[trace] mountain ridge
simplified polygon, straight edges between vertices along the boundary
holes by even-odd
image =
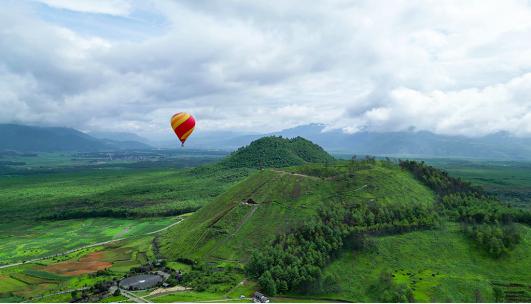
[[[309,124],[266,134],[232,135],[223,136],[217,134],[211,138],[204,136],[200,139],[190,141],[189,145],[194,147],[235,149],[263,136],[303,137],[321,146],[329,152],[341,154],[377,155],[381,156],[427,158],[462,158],[500,160],[531,160],[531,138],[510,136],[508,133],[502,132],[474,138],[463,136],[441,135],[426,131],[373,132],[363,131],[351,134],[344,133],[340,130],[331,130],[324,132],[325,125],[319,124]]]
[[[151,147],[145,144],[134,141],[116,141],[108,139],[98,139],[75,129],[62,127],[48,127],[32,126],[12,124],[0,124],[0,150],[12,150],[22,152],[65,152],[70,151],[83,152],[142,149],[150,149]]]

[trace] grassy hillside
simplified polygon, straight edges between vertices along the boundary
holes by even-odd
[[[499,286],[505,294],[505,301],[529,301],[531,295],[527,290],[530,281],[531,257],[529,250],[531,243],[531,229],[525,228],[524,240],[510,255],[499,259],[493,259],[470,243],[455,224],[449,224],[446,229],[431,231],[420,231],[403,234],[371,238],[371,249],[362,251],[345,251],[324,270],[325,276],[334,277],[335,291],[331,294],[321,296],[325,298],[330,297],[340,300],[359,302],[377,302],[382,301],[381,291],[373,287],[378,284],[383,272],[391,274],[393,284],[406,286],[412,289],[415,302],[474,302],[479,298],[480,302],[495,302],[494,287]]]
[[[303,164],[308,162],[313,163],[324,163],[334,161],[333,157],[331,156],[319,146],[301,137],[290,139],[272,136],[262,138],[254,141],[249,145],[241,148],[234,152],[226,159],[222,162],[225,166],[232,167],[246,167],[250,168],[273,167],[284,167]]]
[[[346,162],[328,166],[316,164],[299,167],[292,167],[285,170],[271,169],[257,172],[231,188],[211,203],[197,212],[180,225],[173,228],[162,238],[162,253],[171,258],[182,257],[196,259],[217,259],[246,261],[252,251],[266,245],[277,235],[311,220],[316,216],[319,208],[348,200],[358,200],[378,202],[384,205],[418,205],[429,206],[435,201],[434,196],[427,188],[412,178],[410,174],[401,170],[397,166],[378,163],[360,168],[353,177],[348,177],[349,166]]]

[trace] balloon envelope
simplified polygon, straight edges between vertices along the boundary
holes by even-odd
[[[179,112],[172,116],[171,120],[171,124],[172,128],[179,139],[183,144],[187,139],[193,131],[195,126],[195,120],[192,115],[184,112]]]

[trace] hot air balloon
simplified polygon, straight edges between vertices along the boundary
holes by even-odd
[[[189,136],[193,131],[195,126],[195,120],[192,115],[184,112],[179,112],[172,116],[171,120],[171,124],[172,128],[177,136],[181,142],[183,146],[185,142]]]

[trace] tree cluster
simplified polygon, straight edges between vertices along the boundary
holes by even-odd
[[[334,286],[332,278],[322,276],[321,269],[343,248],[361,248],[366,246],[366,240],[359,236],[364,233],[375,232],[402,232],[407,230],[420,229],[435,226],[438,221],[436,213],[428,208],[419,206],[407,207],[388,206],[374,202],[349,204],[337,202],[322,208],[317,219],[287,233],[278,236],[269,248],[254,252],[247,266],[247,270],[250,275],[257,279],[263,291],[268,295],[290,291],[311,292],[318,292],[326,290],[314,290],[330,286]]]
[[[469,183],[449,176],[446,172],[427,165],[423,162],[409,161],[400,161],[400,167],[409,171],[418,179],[438,194],[439,209],[441,213],[463,223],[463,232],[494,257],[498,257],[510,251],[521,239],[520,232],[513,223],[517,222],[527,224],[531,224],[531,212],[517,208],[513,208],[502,203],[496,198],[485,194],[481,188],[475,187]]]
[[[521,236],[517,226],[513,224],[507,225],[496,225],[480,224],[478,225],[466,225],[464,230],[467,235],[475,241],[493,257],[499,257],[507,253],[517,245],[521,240]]]
[[[325,163],[334,161],[334,158],[331,156],[319,146],[301,137],[290,139],[274,136],[264,137],[252,142],[250,145],[240,148],[231,154],[229,157],[222,161],[222,165],[232,168],[240,168],[244,167],[249,168],[286,167],[288,166],[301,165],[305,163]]]

